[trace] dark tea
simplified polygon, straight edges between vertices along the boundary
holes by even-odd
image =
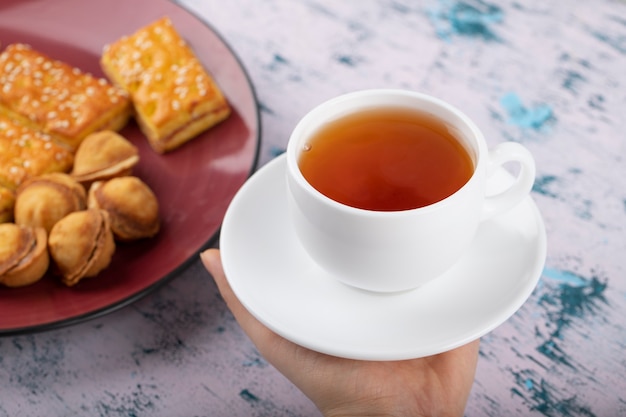
[[[324,125],[310,137],[298,161],[302,174],[311,185],[323,194],[336,201],[357,208],[379,211],[397,211],[423,207],[437,202],[453,194],[465,184],[473,174],[474,164],[467,151],[444,122],[432,116],[412,110],[391,108],[370,110],[349,115]]]

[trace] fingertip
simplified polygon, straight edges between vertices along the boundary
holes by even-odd
[[[213,278],[222,297],[238,321],[243,320],[245,324],[247,311],[245,309],[239,302],[230,285],[225,275],[221,261],[220,250],[211,248],[200,253],[200,257],[205,267]]]
[[[232,291],[226,279],[221,260],[220,250],[212,248],[204,251],[199,255],[205,267],[216,283],[220,292],[225,299],[229,298]]]
[[[206,268],[210,272],[215,269],[216,263],[219,262],[219,250],[211,248],[200,253],[200,257],[202,262]]]

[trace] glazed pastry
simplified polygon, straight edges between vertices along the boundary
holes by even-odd
[[[50,136],[21,124],[4,115],[0,114],[0,186],[14,190],[27,179],[43,174],[53,172],[66,172],[72,167],[73,155],[68,149],[54,142]]]
[[[86,209],[86,192],[84,187],[67,174],[61,173],[52,173],[33,178],[23,183],[17,190],[14,213],[16,224],[43,228],[49,233],[56,222],[71,212]]]
[[[19,226],[12,223],[4,223],[0,225],[0,284],[11,287],[18,287],[32,284],[40,280],[48,269],[49,263],[49,257],[46,244],[46,234],[45,229]]]
[[[81,144],[75,155],[74,165],[71,174],[74,179],[81,183],[87,188],[92,182],[97,181],[107,180],[114,177],[130,175],[134,166],[138,163],[139,159],[138,149],[131,143],[123,137],[115,132],[111,131],[101,131],[88,135]]]
[[[190,47],[177,32],[169,18],[165,17],[104,48],[101,63],[102,69],[114,83],[128,91],[132,99],[138,123],[155,151],[162,153],[173,150],[205,130],[225,119],[230,113],[230,108],[219,88],[204,68]]]
[[[160,229],[159,206],[155,194],[143,181],[136,177],[129,176],[115,178],[105,182],[94,182],[89,191],[88,202],[89,208],[99,208],[107,211],[110,217],[111,227],[116,239],[120,241],[128,241],[155,236]]]
[[[28,126],[41,130],[67,145],[70,149],[75,150],[84,137],[97,130],[119,130],[125,125],[131,114],[131,106],[126,92],[112,85],[105,79],[95,77],[67,64],[49,57],[24,44],[11,44],[0,55],[0,111]]]
[[[0,185],[0,223],[10,222],[13,220],[13,216],[15,200],[15,195],[13,191]]]
[[[75,285],[83,278],[96,276],[110,264],[115,248],[114,238],[110,228],[109,217],[105,211],[96,209],[72,212],[56,223],[50,233],[48,241],[48,248],[57,270],[61,276],[63,283],[69,286]]]

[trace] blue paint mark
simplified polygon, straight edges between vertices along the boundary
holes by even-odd
[[[553,385],[549,383],[546,379],[535,374],[529,370],[523,370],[525,371],[513,372],[517,386],[524,387],[524,391],[515,387],[510,390],[514,395],[518,396],[524,400],[530,411],[537,412],[542,415],[550,417],[559,416],[568,416],[595,417],[596,415],[588,406],[581,404],[577,396],[564,397],[562,393]]]
[[[346,55],[337,55],[339,56],[335,56],[335,60],[340,63],[346,66],[351,67],[356,67],[361,59],[352,56]]]
[[[239,394],[241,398],[250,403],[257,403],[260,401],[258,397],[250,392],[248,389],[243,389]]]
[[[101,416],[111,416],[115,415],[133,417],[143,415],[151,415],[157,410],[157,403],[160,399],[160,394],[153,392],[157,389],[156,385],[151,384],[147,385],[137,384],[135,388],[129,393],[118,394],[108,391],[104,391],[105,398],[97,402],[94,406],[94,410],[86,409],[88,407],[83,407],[84,411],[90,411],[86,414],[96,415],[94,412]]]
[[[575,365],[566,354],[555,341],[555,339],[549,339],[535,349],[544,356],[552,361],[568,367],[574,370],[577,369]],[[569,324],[569,320],[567,323]]]
[[[605,99],[603,95],[599,94],[596,94],[591,96],[588,100],[588,104],[591,108],[603,111],[605,110],[604,105]]]
[[[576,71],[569,70],[565,72],[565,77],[562,84],[563,88],[572,92],[576,94],[578,84],[586,81],[586,79],[583,75]]]
[[[538,105],[532,108],[528,108],[524,106],[519,96],[515,93],[511,92],[506,94],[501,98],[500,103],[504,108],[506,110],[509,117],[509,122],[523,128],[530,128],[538,130],[547,122],[553,118],[553,113],[551,107],[545,104]]]
[[[272,109],[263,102],[261,101],[258,102],[259,109],[261,112],[266,113],[270,115],[274,115],[275,113]]]
[[[596,274],[586,277],[571,270],[546,267],[542,275],[542,293],[537,304],[544,309],[544,314],[547,318],[544,328],[546,333],[536,326],[534,335],[539,341],[536,351],[545,359],[554,364],[565,367],[574,372],[584,372],[584,364],[576,362],[562,346],[568,346],[566,330],[571,328],[587,317],[602,315],[601,308],[608,303],[604,296],[607,286],[606,281],[602,281]],[[511,390],[512,395],[520,397],[529,410],[548,417],[561,416],[583,416],[592,417],[596,416],[589,405],[583,403],[579,397],[561,391],[545,377],[551,373],[544,372],[551,366],[528,354],[528,358],[542,369],[511,370],[515,383]]]
[[[284,416],[295,416],[294,413],[273,402],[269,400],[263,399],[259,397],[246,388],[242,389],[238,395],[249,404],[251,408],[254,408],[257,412],[254,413],[254,415],[270,416]]]
[[[14,337],[11,344],[6,347],[14,348],[16,355],[7,356],[4,366],[8,367],[8,375],[11,375],[11,380],[13,384],[24,388],[32,393],[37,394],[45,391],[50,384],[55,382],[64,376],[65,349],[65,345],[62,340],[57,337],[45,338],[36,338],[31,335]]]
[[[593,37],[609,46],[613,48],[622,54],[626,54],[626,36],[622,36],[620,35],[613,37],[601,32],[597,31],[592,31],[591,33]]]
[[[12,343],[15,348],[19,350],[17,351],[21,351],[24,349],[22,344],[20,343],[20,339],[18,338],[16,338],[12,340]]]
[[[529,378],[527,378],[524,382],[524,384],[527,390],[532,390],[534,386],[533,380]]]
[[[249,367],[264,368],[267,366],[267,362],[262,358],[258,356],[254,357],[253,357],[248,360],[245,361],[241,364],[245,367]]]
[[[545,268],[542,277],[558,285],[555,286],[546,286],[547,290],[538,300],[538,304],[546,309],[548,320],[545,328],[554,329],[544,336],[537,332],[537,336],[543,340],[536,349],[540,354],[552,361],[573,369],[578,368],[560,346],[565,336],[565,330],[571,327],[572,323],[589,315],[597,315],[603,305],[609,305],[603,293],[607,290],[607,281],[602,281],[595,275],[588,278],[571,271],[549,268]]]
[[[581,200],[582,206],[578,207],[575,208],[575,212],[576,216],[584,220],[589,220],[593,218],[591,211],[591,210],[593,206],[593,201],[586,199]]]
[[[403,14],[408,14],[411,10],[408,6],[396,2],[392,2],[394,3],[391,3],[390,7],[396,11]]]
[[[277,71],[281,68],[290,65],[289,61],[281,55],[276,53],[272,56],[272,60],[270,64],[266,66],[267,69],[271,71]]]
[[[289,61],[282,56],[278,54],[274,54],[273,59],[274,62],[278,64],[287,64]]]
[[[428,15],[436,31],[438,37],[445,40],[449,40],[453,35],[481,38],[488,41],[498,41],[499,39],[491,29],[492,25],[503,21],[503,14],[502,10],[499,6],[487,3],[481,0],[469,1],[468,2],[462,1],[440,0],[438,7],[429,11]]]
[[[559,195],[555,189],[558,189],[562,181],[559,177],[552,175],[544,175],[542,176],[537,176],[533,185],[532,191],[546,197],[552,198],[560,201],[567,202],[577,217],[583,220],[593,220],[594,201],[579,195],[575,195],[575,200]],[[569,172],[574,175],[579,175],[583,172],[577,168],[569,169]],[[571,178],[567,181],[570,183],[575,183],[575,178],[573,181]]]
[[[269,150],[270,156],[273,158],[277,157],[284,153],[286,150],[285,148],[277,146],[273,145],[275,146],[271,146]]]
[[[540,298],[539,303],[546,303],[550,305],[556,305],[560,307],[555,317],[553,314],[552,318],[559,318],[568,324],[571,317],[583,318],[587,313],[595,314],[599,307],[599,303],[607,304],[604,294],[607,287],[607,281],[602,281],[595,275],[590,278],[586,278],[574,272],[549,268],[544,268],[543,277],[553,280],[559,285],[555,294],[545,294]],[[563,328],[556,328],[559,333]]]
[[[599,308],[599,303],[608,304],[604,294],[608,284],[599,280],[595,276],[585,285],[577,287],[569,285],[562,285],[562,290],[560,298],[562,308],[561,310],[563,315],[575,317],[582,317],[588,313],[595,314]]]
[[[579,275],[569,271],[550,268],[545,268],[542,275],[544,278],[548,278],[562,284],[566,284],[575,287],[580,287],[584,286],[588,284],[587,280],[583,277]]]
[[[533,185],[532,191],[547,197],[558,198],[558,195],[550,190],[550,186],[558,181],[557,177],[553,175],[546,175],[542,176],[537,176]]]

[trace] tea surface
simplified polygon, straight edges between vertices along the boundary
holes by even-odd
[[[445,123],[431,116],[407,109],[377,109],[349,115],[329,123],[314,133],[307,143],[299,158],[299,166],[303,175],[312,186],[331,199],[353,207],[378,211],[394,211],[411,209],[429,205],[448,197],[464,185],[472,175],[474,167],[470,156]]]

